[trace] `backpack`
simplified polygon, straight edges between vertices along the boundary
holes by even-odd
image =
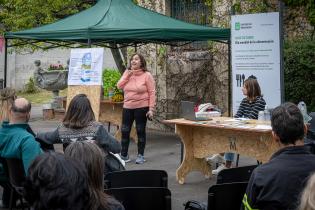
[[[108,152],[105,157],[105,173],[107,173],[117,171],[124,171],[125,169],[124,165],[122,163],[113,153],[109,152]]]
[[[191,200],[187,201],[187,202],[183,204],[185,208],[183,209],[186,210],[207,210],[207,206],[203,203],[197,201]]]

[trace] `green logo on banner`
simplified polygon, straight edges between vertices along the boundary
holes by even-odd
[[[235,25],[235,30],[240,30],[240,22],[236,22]]]

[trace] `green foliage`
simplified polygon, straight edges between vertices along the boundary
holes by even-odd
[[[311,25],[314,26],[315,26],[315,1],[313,0],[283,0],[283,2],[287,5],[285,6],[294,7],[305,6],[306,8],[306,13],[310,22]]]
[[[110,89],[114,91],[114,94],[118,93],[122,93],[122,90],[118,89],[116,85],[121,76],[121,75],[119,71],[120,70],[114,69],[106,68],[108,69],[104,69],[103,74],[103,80],[104,96],[106,97],[108,96],[108,92]]]
[[[35,93],[39,92],[39,91],[35,84],[34,79],[33,77],[30,77],[28,82],[25,84],[25,89],[24,87],[23,93]]]
[[[284,54],[284,71],[285,93],[285,97],[286,101],[291,101],[297,103],[300,101],[304,101],[307,105],[309,111],[315,111],[315,61],[315,40],[310,40],[305,39],[303,40],[296,40],[285,43]]]
[[[16,31],[24,29],[27,29],[54,22],[59,19],[61,19],[69,15],[76,13],[89,7],[97,1],[95,0],[36,0],[0,0],[1,5],[0,10],[0,23],[4,26],[0,28],[0,32],[7,31]]]

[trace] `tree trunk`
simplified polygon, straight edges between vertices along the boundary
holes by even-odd
[[[123,59],[121,55],[120,51],[117,45],[118,44],[110,44],[111,50],[111,52],[112,54],[117,67],[122,75],[123,73],[124,72],[126,68],[124,64]]]

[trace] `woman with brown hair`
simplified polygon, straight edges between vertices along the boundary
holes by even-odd
[[[104,155],[101,149],[95,144],[88,142],[80,141],[82,142],[75,142],[71,144],[66,148],[65,152],[65,156],[78,160],[84,165],[88,173],[88,179],[90,195],[89,204],[89,208],[87,209],[94,210],[123,210],[124,208],[120,203],[110,196],[104,193],[104,177],[103,173],[104,169]]]
[[[309,179],[306,186],[305,187],[302,194],[299,208],[297,209],[300,210],[315,210],[315,172]]]
[[[265,108],[266,103],[262,96],[260,87],[258,82],[256,78],[252,76],[245,80],[242,90],[244,96],[246,96],[241,102],[238,110],[234,117],[239,118],[258,119],[258,115],[259,111],[263,111]],[[230,168],[234,159],[234,153],[225,153],[224,156],[225,164],[221,164],[217,169],[213,170],[212,169],[212,174],[216,175],[222,170],[228,168]],[[209,159],[222,159],[222,157],[218,153],[211,158]]]
[[[89,100],[85,94],[77,94],[71,101],[62,123],[58,126],[56,130],[52,132],[42,133],[37,134],[37,138],[47,144],[63,143],[64,150],[70,143],[78,141],[85,141],[94,142],[103,149],[106,155],[110,152],[113,153],[120,153],[121,147],[119,142],[110,134],[106,130],[102,123],[95,121],[95,117]],[[109,167],[106,168],[105,172],[109,172],[117,170]],[[109,159],[106,160],[106,166],[110,165]]]
[[[244,83],[242,90],[244,96],[246,96],[242,101],[237,112],[234,117],[237,118],[242,118],[240,117],[251,119],[258,119],[258,113],[259,111],[263,111],[265,108],[266,103],[262,96],[260,87],[258,82],[257,79],[252,78],[248,78]]]
[[[122,119],[122,124],[121,129],[122,137],[121,146],[122,144],[121,158],[126,162],[130,161],[128,153],[128,149],[130,141],[130,132],[134,121],[136,122],[136,127],[138,139],[138,154],[135,163],[138,164],[142,164],[145,162],[144,155],[144,151],[146,143],[146,127],[147,119],[152,120],[155,104],[155,82],[153,77],[150,72],[149,73],[146,66],[146,62],[143,56],[137,53],[132,55],[130,59],[130,65],[127,70],[126,70],[117,84],[117,88],[123,89],[124,93],[124,101]]]
[[[9,119],[8,114],[9,116],[9,112],[13,103],[16,98],[16,94],[14,89],[9,88],[5,88],[0,90],[0,122],[5,121]]]

